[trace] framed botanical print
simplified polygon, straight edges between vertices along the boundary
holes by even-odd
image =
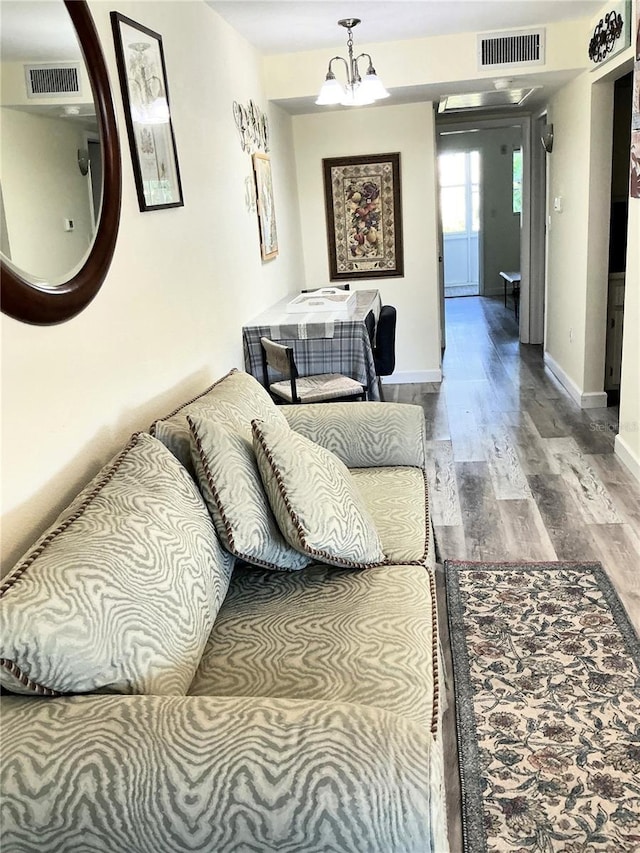
[[[271,259],[278,254],[278,243],[274,202],[270,155],[257,152],[253,156],[253,163],[256,187],[258,216],[260,233],[261,255],[263,260]]]
[[[110,12],[118,67],[139,207],[142,212],[184,205],[170,107],[166,70],[161,36],[148,28],[116,12]]]

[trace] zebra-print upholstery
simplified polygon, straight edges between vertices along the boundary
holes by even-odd
[[[421,566],[382,566],[364,570],[340,569],[317,564],[294,574],[236,568],[224,603],[218,615],[190,692],[196,695],[259,696],[308,699],[325,699],[383,708],[430,729],[437,715],[437,697],[432,654],[437,630],[432,605],[432,582],[429,572]]]
[[[12,800],[3,802],[2,849],[8,853],[187,853],[270,853],[445,853],[441,838],[433,836],[439,825],[431,817],[439,792],[428,784],[434,741],[428,728],[379,708],[338,702],[242,697],[90,696],[39,701],[20,697],[5,698],[2,787],[12,789]]]
[[[424,471],[420,468],[398,467],[388,468],[380,467],[349,470],[351,477],[372,519],[379,536],[383,551],[388,561],[395,563],[433,565],[430,543],[430,521],[427,484]]]
[[[264,491],[251,441],[236,432],[230,432],[216,421],[203,417],[186,415],[192,434],[192,459],[199,485],[219,536],[227,550],[247,562],[273,569],[298,570],[311,563],[311,558],[297,551],[284,540]]]
[[[348,468],[360,468],[380,466],[414,466],[426,469],[426,431],[424,413],[419,406],[393,403],[367,402],[367,406],[354,406],[351,402],[318,404],[314,404],[282,407],[284,416],[292,428],[314,442],[333,452]]]
[[[216,614],[227,590],[233,559],[219,545],[202,498],[186,472],[160,442],[146,434],[136,434],[125,450],[84,489],[35,547],[6,578],[0,592],[0,682],[12,691],[44,694],[94,691],[179,694],[187,692]]]
[[[253,444],[261,477],[272,509],[285,539],[296,549],[315,558],[339,566],[364,567],[384,562],[385,558],[376,529],[344,463],[334,454],[299,434],[288,426],[253,420],[252,424],[254,440]]]
[[[241,435],[251,442],[251,420],[257,418],[270,422],[286,424],[286,420],[281,410],[273,401],[268,393],[254,377],[248,373],[232,370],[195,398],[151,425],[150,432],[160,440],[176,457],[189,472],[195,476],[191,455],[191,433],[186,419],[187,415],[204,417],[214,420]]]
[[[155,425],[157,434],[191,468],[187,415],[210,417],[249,440],[251,418],[286,425],[337,455],[351,470],[349,476],[376,527],[391,564],[360,569],[313,564],[293,573],[237,565],[228,584],[232,557],[224,552],[197,488],[173,456],[148,436],[138,437],[117,466],[81,494],[57,522],[63,531],[45,537],[33,552],[35,568],[65,540],[88,547],[94,563],[83,563],[100,583],[83,587],[91,619],[86,641],[75,632],[66,643],[78,661],[91,660],[102,649],[100,625],[121,636],[113,664],[149,663],[148,680],[136,669],[123,690],[145,689],[148,695],[2,696],[2,850],[8,853],[330,853],[447,853],[437,622],[432,573],[433,552],[425,484],[424,414],[418,406],[390,404],[321,404],[277,409],[248,374],[231,373],[201,396]],[[122,591],[130,592],[131,605],[101,621],[100,603],[111,603],[98,567],[110,572],[118,606]],[[61,618],[74,595],[55,597],[64,572],[45,574],[56,605],[54,618]],[[7,600],[32,576],[28,559],[20,581],[12,582]],[[199,630],[203,635],[198,669],[189,687]],[[34,628],[46,640],[48,611]],[[157,649],[166,650],[169,670],[154,658]],[[142,576],[129,583],[134,566],[142,565]],[[114,530],[107,535],[104,524],[113,512]],[[207,627],[229,586],[211,631]],[[150,471],[137,470],[146,453]]]

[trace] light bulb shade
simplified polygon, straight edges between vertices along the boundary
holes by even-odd
[[[366,91],[366,96],[371,98],[374,101],[386,98],[390,96],[390,94],[386,89],[379,78],[375,73],[367,73],[362,80],[360,89]]]
[[[341,103],[345,95],[345,89],[335,77],[331,77],[326,79],[319,93],[317,100],[315,101],[316,105],[332,105]]]
[[[374,103],[374,99],[360,83],[355,83],[347,86],[340,103],[344,106],[362,106]]]

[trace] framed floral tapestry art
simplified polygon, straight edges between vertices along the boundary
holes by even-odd
[[[323,159],[323,165],[330,280],[334,281],[372,278],[386,276],[400,276],[404,275],[400,183],[400,153]]]

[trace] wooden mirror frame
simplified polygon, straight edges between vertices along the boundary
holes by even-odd
[[[108,271],[114,252],[120,216],[121,198],[121,168],[119,139],[107,68],[97,32],[86,0],[64,0],[65,6],[75,28],[90,79],[99,127],[103,168],[102,201],[99,220],[91,249],[80,270],[65,282],[55,287],[45,287],[24,277],[12,266],[0,258],[0,296],[2,312],[15,319],[37,325],[52,325],[72,318],[85,308],[98,292]]]

